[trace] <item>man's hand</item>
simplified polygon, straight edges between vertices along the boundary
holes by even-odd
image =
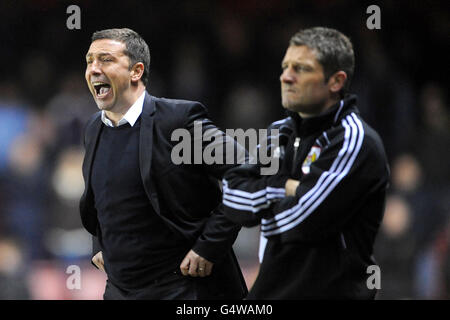
[[[289,179],[286,181],[285,188],[286,196],[294,196],[297,188],[300,183],[298,180]]]
[[[200,256],[192,250],[190,250],[183,260],[180,266],[181,273],[185,276],[189,275],[193,277],[198,277],[196,276],[202,277],[209,276],[211,273],[213,267],[213,263],[207,260]]]
[[[102,251],[100,251],[95,255],[93,256],[92,261],[101,271],[105,272],[104,266],[104,262],[102,254]]]

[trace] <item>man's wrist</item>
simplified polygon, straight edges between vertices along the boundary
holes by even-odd
[[[287,179],[285,183],[285,188],[286,196],[295,196],[298,185],[300,184],[298,180],[291,179]]]

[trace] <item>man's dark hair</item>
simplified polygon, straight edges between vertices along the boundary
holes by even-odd
[[[129,57],[130,63],[130,70],[136,63],[141,62],[144,64],[144,71],[141,79],[145,86],[146,86],[148,82],[150,61],[150,51],[148,46],[144,39],[136,32],[127,28],[115,29],[108,29],[94,32],[91,39],[92,42],[102,39],[109,39],[119,41],[125,44],[126,49],[124,53]]]
[[[312,28],[301,30],[292,37],[290,41],[290,45],[300,46],[304,45],[315,51],[318,62],[322,65],[326,82],[335,72],[343,70],[347,75],[347,80],[341,93],[341,94],[349,88],[354,71],[355,58],[352,44],[349,38],[340,32],[334,29],[322,27],[316,27]]]

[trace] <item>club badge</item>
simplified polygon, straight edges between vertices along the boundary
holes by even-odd
[[[307,156],[302,165],[302,172],[305,174],[309,174],[310,172],[310,165],[317,160],[320,155],[321,151],[321,149],[320,147],[315,145],[316,146],[313,146]]]

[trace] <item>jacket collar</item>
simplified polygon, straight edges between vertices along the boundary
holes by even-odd
[[[145,94],[144,103],[143,107],[142,114],[146,116],[152,116],[156,109],[155,104],[155,98],[152,96],[146,91]]]
[[[297,135],[301,137],[305,137],[314,133],[323,131],[330,127],[335,125],[340,122],[343,116],[348,113],[349,109],[353,111],[357,112],[356,105],[357,95],[347,95],[323,113],[317,116],[309,118],[301,118],[299,114],[291,111],[287,111],[288,115],[293,119],[296,129]]]

